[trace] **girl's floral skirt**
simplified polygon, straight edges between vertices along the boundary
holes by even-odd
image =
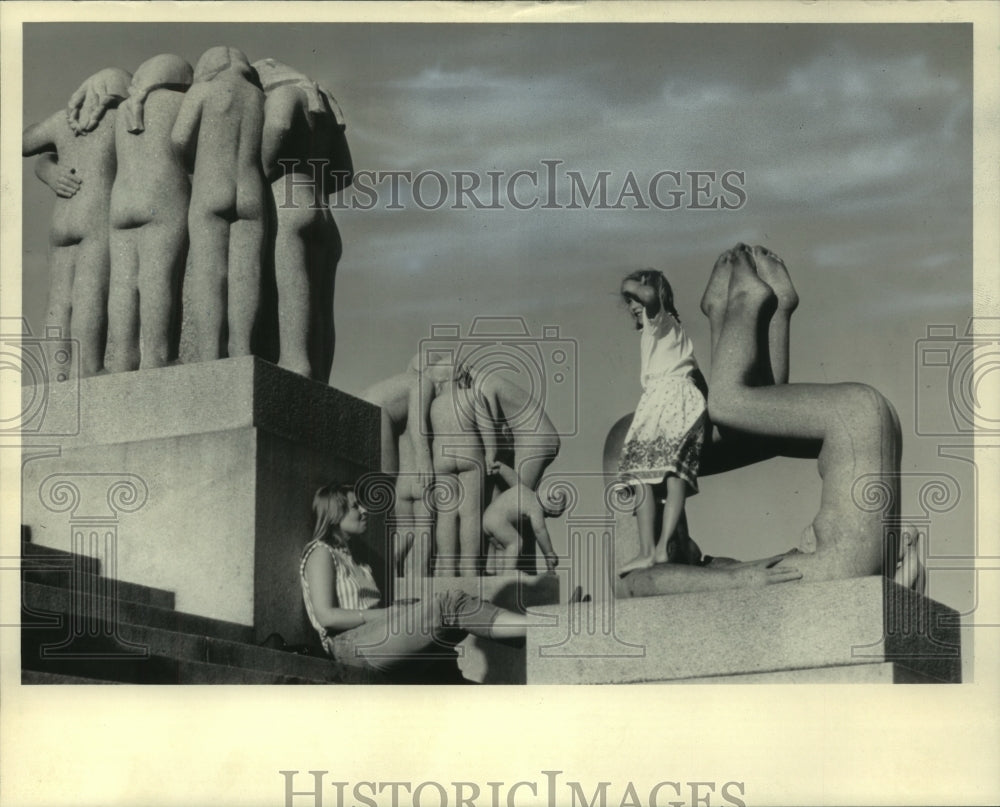
[[[665,374],[646,378],[644,390],[637,407],[623,446],[619,464],[619,476],[624,482],[662,483],[667,475],[676,475],[687,483],[689,494],[697,493],[697,477],[706,421],[706,399],[690,376],[674,376]]]

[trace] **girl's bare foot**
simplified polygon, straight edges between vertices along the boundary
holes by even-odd
[[[654,555],[651,553],[647,555],[640,554],[635,557],[621,566],[618,571],[618,576],[623,576],[633,571],[649,568],[654,565]]]
[[[783,260],[778,256],[766,248],[758,245],[753,247],[752,252],[758,276],[771,287],[778,301],[777,309],[789,315],[799,306],[799,298]]]

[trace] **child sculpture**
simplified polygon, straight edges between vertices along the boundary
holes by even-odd
[[[109,242],[109,205],[116,173],[115,130],[116,109],[127,93],[131,76],[124,70],[109,67],[88,78],[71,98],[69,110],[59,110],[44,121],[24,129],[22,145],[24,157],[42,154],[36,164],[36,175],[53,189],[57,196],[51,222],[49,263],[50,283],[46,320],[48,325],[60,328],[63,337],[72,337],[78,346],[78,363],[81,376],[90,376],[103,370],[107,334],[107,312],[110,271]]]
[[[261,300],[261,268],[266,225],[266,207],[260,148],[265,98],[245,54],[234,48],[220,46],[208,49],[197,62],[193,84],[178,113],[170,139],[193,173],[188,220],[190,251],[191,322],[195,331],[195,350],[198,361],[249,355]]]
[[[115,372],[161,367],[177,357],[180,288],[188,245],[186,217],[190,188],[187,172],[173,151],[170,140],[171,129],[193,75],[190,66],[182,57],[163,53],[148,60],[137,69],[115,125],[115,146],[118,157],[118,172],[111,195],[111,285],[108,308],[109,326],[107,368]]]
[[[328,198],[352,182],[352,163],[344,134],[344,124],[338,121],[332,107],[336,102],[329,93],[301,73],[271,58],[254,63],[266,96],[261,151],[266,178],[271,182],[272,224],[271,240],[278,304],[279,365],[326,384],[331,371],[335,345],[333,313],[335,276],[342,249],[339,231],[328,206]]]

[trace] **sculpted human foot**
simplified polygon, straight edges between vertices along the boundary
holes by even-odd
[[[753,252],[744,244],[740,244],[731,251],[731,272],[727,298],[727,311],[734,306],[748,306],[753,309],[762,309],[776,301],[776,295],[772,289],[758,274]]]
[[[704,315],[711,319],[721,319],[725,312],[732,269],[733,250],[726,250],[719,256],[714,265],[707,285],[700,303],[700,308]]]
[[[753,246],[752,253],[758,276],[771,287],[777,299],[777,307],[779,311],[783,311],[790,315],[799,306],[799,297],[792,283],[789,273],[783,260],[773,252],[762,246]]]

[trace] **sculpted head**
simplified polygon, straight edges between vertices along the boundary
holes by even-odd
[[[160,54],[143,62],[134,74],[132,81],[133,90],[141,90],[150,88],[155,85],[172,85],[189,86],[193,79],[193,72],[189,63],[181,57],[173,54]]]
[[[272,58],[266,58],[254,62],[252,66],[257,72],[263,89],[267,92],[277,86],[290,83],[311,81],[306,75],[284,63]]]
[[[192,84],[193,72],[189,63],[179,56],[172,54],[160,54],[147,60],[136,70],[129,88],[129,97],[123,106],[127,118],[126,125],[129,132],[140,135],[144,130],[144,107],[147,96],[155,89],[164,88],[175,90],[184,90]]]
[[[253,80],[255,73],[244,53],[238,49],[226,46],[216,46],[206,50],[199,59],[194,72],[194,79],[195,83],[211,81],[223,72],[233,71],[249,80]]]

